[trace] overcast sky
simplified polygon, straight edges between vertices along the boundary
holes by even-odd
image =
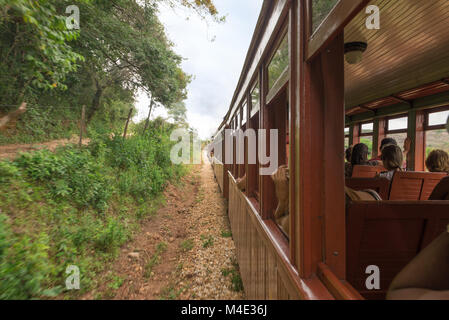
[[[165,25],[169,39],[175,44],[174,50],[185,59],[181,66],[185,72],[194,76],[192,83],[188,86],[188,98],[185,102],[188,110],[187,114],[190,125],[198,130],[201,138],[208,138],[214,133],[227,111],[236,87],[262,4],[263,0],[215,0],[214,2],[221,15],[227,15],[226,22],[221,24],[206,22],[193,13],[186,10],[161,7],[160,21]],[[133,120],[138,121],[147,117],[149,100],[145,94],[140,94],[136,106],[139,112]],[[158,108],[151,118],[159,115],[166,116],[163,108]]]

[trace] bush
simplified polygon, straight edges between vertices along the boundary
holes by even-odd
[[[48,262],[48,236],[44,233],[40,234],[35,240],[26,235],[18,236],[13,235],[7,222],[7,218],[4,214],[0,214],[0,299],[26,299],[32,296],[38,296],[44,292],[42,285],[48,278],[51,271]]]
[[[92,284],[96,274],[117,253],[117,249],[127,241],[139,220],[152,213],[161,201],[161,194],[169,180],[179,178],[187,170],[182,166],[170,163],[170,150],[172,143],[169,139],[171,126],[150,124],[150,130],[144,135],[134,135],[125,140],[118,136],[112,139],[106,134],[98,134],[88,147],[67,146],[52,152],[44,150],[22,155],[13,162],[0,161],[0,299],[23,299],[47,297],[60,293],[66,276],[65,271],[67,265],[76,265],[81,269],[82,290],[71,295],[81,294]]]

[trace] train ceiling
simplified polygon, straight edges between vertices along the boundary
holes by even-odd
[[[416,98],[449,90],[449,1],[445,0],[376,0],[369,3],[380,7],[380,30],[370,30],[366,28],[365,21],[368,16],[363,9],[348,25],[345,29],[345,42],[360,41],[367,41],[368,47],[363,55],[363,59],[359,64],[351,65],[345,62],[345,94],[346,114],[350,115],[406,101],[412,100]]]

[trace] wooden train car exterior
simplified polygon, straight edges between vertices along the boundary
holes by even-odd
[[[351,209],[349,218],[345,202],[344,151],[346,138],[347,144],[357,143],[367,134],[362,126],[370,122],[373,156],[377,155],[380,140],[390,134],[404,133],[412,139],[412,148],[407,157],[407,168],[423,172],[425,153],[425,129],[443,128],[441,124],[432,127],[428,120],[429,114],[449,110],[449,28],[443,26],[449,17],[449,3],[444,0],[415,1],[347,0],[325,1],[329,8],[323,10],[323,0],[265,0],[263,5],[238,84],[229,109],[215,135],[213,163],[216,179],[228,203],[228,211],[246,295],[250,299],[347,299],[384,298],[393,274],[399,270],[387,270],[380,289],[367,290],[362,280],[368,277],[365,269],[369,264],[389,265],[395,252],[389,250],[384,241],[390,239],[405,259],[396,266],[402,266],[449,222],[449,201],[434,203],[430,201],[381,201],[369,214],[357,216],[356,210],[367,210],[362,204]],[[249,164],[247,142],[245,142],[244,163],[235,163],[237,151],[233,142],[232,161],[227,161],[225,151],[227,147],[226,130],[279,129],[279,141],[287,143],[279,148],[279,164],[289,167],[289,236],[282,232],[273,219],[276,199],[271,176],[258,174],[262,164]],[[345,63],[345,43],[361,39],[367,42],[368,48],[359,64]],[[406,230],[421,244],[414,246],[394,236]],[[389,120],[406,116],[407,128],[388,128]],[[368,28],[368,20],[376,14],[376,7],[381,19],[380,29]],[[376,228],[374,210],[386,210],[379,218],[384,227]],[[237,186],[237,179],[246,177],[243,193]],[[374,252],[373,259],[360,254],[363,242],[365,252]],[[424,225],[431,226],[427,233],[418,232]],[[429,209],[421,215],[416,207]],[[376,260],[375,252],[387,257]]]

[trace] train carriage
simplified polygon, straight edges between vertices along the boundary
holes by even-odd
[[[446,25],[449,20],[449,2],[444,0],[371,0],[265,0],[263,5],[238,84],[229,109],[214,137],[214,172],[224,196],[228,201],[228,210],[246,295],[250,299],[383,299],[394,276],[421,250],[443,231],[449,222],[449,201],[428,201],[429,193],[441,177],[425,174],[425,158],[431,143],[441,143],[440,148],[449,148],[449,135],[444,129],[449,110],[449,29]],[[380,140],[391,136],[401,143],[407,136],[413,142],[407,156],[407,186],[417,186],[417,192],[397,196],[392,186],[377,180],[375,187],[381,191],[383,201],[345,203],[344,147],[363,141],[368,144],[373,156],[378,156]],[[278,202],[272,177],[260,173],[267,165],[257,157],[254,163],[248,160],[261,150],[272,152],[274,147],[278,157],[278,166],[287,166],[289,171],[289,233],[279,228],[273,216]],[[277,129],[277,140],[245,136],[243,149],[239,150],[236,131]],[[380,287],[368,287],[367,282],[372,265],[379,268]],[[345,183],[365,186],[363,179]]]

